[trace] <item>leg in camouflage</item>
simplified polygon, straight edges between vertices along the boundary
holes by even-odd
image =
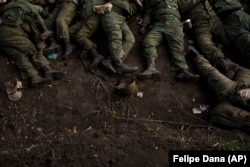
[[[128,55],[132,48],[135,42],[135,39],[133,34],[128,26],[126,22],[126,17],[123,16],[111,11],[102,16],[101,22],[104,29],[108,36],[109,44],[109,50],[111,55],[110,56],[116,68],[117,73],[119,74],[130,73],[134,72],[138,69],[135,65],[135,67],[130,67],[126,65],[122,62],[124,58]]]
[[[197,67],[200,72],[206,79],[209,85],[215,92],[220,101],[224,101],[228,99],[235,91],[237,86],[237,82],[233,81],[225,76],[221,73],[214,67],[210,64],[210,63],[204,56],[200,55],[196,55],[194,59],[194,61]]]
[[[58,40],[62,40],[64,44],[65,48],[64,58],[70,55],[74,48],[70,41],[69,28],[69,26],[71,22],[75,15],[75,10],[76,12],[77,5],[72,2],[69,2],[65,1],[60,4],[60,10],[58,14],[55,22],[56,28],[56,35]]]
[[[92,56],[93,57],[93,61],[89,68],[93,68],[97,66],[104,58],[101,54],[100,55],[96,49],[97,46],[90,38],[97,30],[99,26],[99,22],[100,22],[99,16],[95,15],[92,16],[88,17],[88,19],[83,21],[83,23],[80,30],[78,32],[76,36],[76,39],[79,45],[84,47],[83,48],[83,49],[88,51]]]

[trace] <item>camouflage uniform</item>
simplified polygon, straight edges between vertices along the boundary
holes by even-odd
[[[246,68],[242,67],[238,67],[238,68],[235,74],[232,78],[229,78],[224,75],[220,72],[214,67],[213,67],[207,59],[201,55],[194,57],[195,64],[200,72],[206,79],[209,85],[216,94],[217,96],[220,101],[229,101],[234,104],[239,105],[242,105],[240,104],[242,100],[242,99],[236,99],[234,96],[237,91],[243,89],[250,88],[250,70]],[[238,104],[237,104],[237,100],[239,100]]]
[[[224,57],[224,53],[222,53],[220,49],[217,48],[215,43],[214,40],[215,39],[220,42],[224,43],[228,41],[226,37],[223,25],[220,20],[217,16],[215,12],[213,11],[212,7],[207,0],[205,2],[201,2],[197,4],[187,12],[183,13],[183,14],[186,18],[191,19],[192,24],[192,28],[194,35],[195,40],[197,44],[201,50],[208,60],[214,64],[217,63],[218,59]],[[184,0],[183,3],[187,3],[189,1]],[[182,4],[179,5],[182,6]]]
[[[234,44],[240,52],[244,55],[244,59],[246,59],[246,61],[250,62],[250,37],[249,39],[250,31],[250,17],[247,13],[242,10],[242,6],[239,0],[210,0],[210,4],[214,7],[213,8],[222,21],[223,24],[226,32],[229,38]]]
[[[128,26],[126,22],[127,17],[136,14],[137,9],[136,4],[132,2],[129,0],[110,0],[109,2],[113,4],[113,7],[111,12],[107,13],[101,17],[101,24],[108,36],[109,44],[109,49],[111,58],[120,58],[125,57],[128,55],[132,48],[135,42],[135,39],[133,34]]]
[[[42,8],[38,6],[31,4],[24,0],[20,0],[16,2],[11,2],[5,5],[3,9],[4,13],[0,27],[0,50],[12,59],[19,70],[23,79],[25,79],[38,74],[37,69],[41,68],[49,64],[46,58],[42,55],[37,55],[37,50],[40,46],[39,33],[36,23],[36,13],[42,12]]]
[[[78,4],[78,0],[57,0],[55,9],[50,14],[46,20],[46,24],[49,29],[54,30],[54,26],[55,24],[56,36],[57,40],[62,39],[69,39],[70,37],[68,28],[71,22],[75,15],[75,12],[77,8]]]
[[[79,45],[85,47],[82,49],[84,49],[88,50],[92,48],[96,48],[97,46],[90,38],[96,31],[98,29],[100,21],[100,17],[92,10],[94,5],[100,5],[105,3],[105,0],[82,0],[81,4],[82,7],[80,13],[81,11],[81,16],[82,20],[78,22],[74,25],[70,27],[70,35],[77,39],[76,40]]]
[[[156,47],[162,42],[163,38],[165,38],[169,46],[171,56],[172,66],[172,70],[176,71],[187,68],[186,62],[184,56],[184,36],[182,24],[180,20],[180,16],[178,2],[177,0],[146,0],[145,15],[143,19],[145,25],[149,25],[152,19],[153,21],[153,27],[146,36],[143,41],[144,55],[147,59],[155,60],[158,56]]]
[[[199,76],[193,74],[186,69],[188,69],[184,55],[184,39],[183,26],[181,22],[180,10],[179,5],[179,0],[146,0],[145,14],[143,19],[143,23],[141,28],[141,32],[144,33],[146,27],[148,27],[152,22],[153,27],[146,36],[143,41],[143,47],[144,55],[147,60],[147,69],[142,72],[139,76],[143,78],[148,78],[155,75],[158,75],[159,71],[155,68],[155,61],[158,56],[157,52],[157,48],[165,37],[171,56],[171,69],[177,72],[176,80],[185,81],[195,81],[199,79]]]
[[[137,6],[135,0],[109,0],[109,1],[113,6],[111,12],[107,13],[102,16],[101,17],[101,24],[104,30],[107,34],[108,36],[109,46],[110,58],[112,59],[116,69],[117,74],[131,73],[137,70],[139,68],[135,67],[130,67],[124,64],[123,65],[122,59],[124,59],[129,53],[134,45],[135,41],[134,35],[133,34],[127,24],[127,18],[136,14],[137,10]]]

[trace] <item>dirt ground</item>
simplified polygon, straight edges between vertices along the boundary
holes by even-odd
[[[102,67],[98,67],[94,72],[88,71],[85,66],[89,64],[91,59],[87,57],[82,60],[78,57],[79,49],[75,51],[66,61],[50,60],[54,68],[65,72],[66,76],[63,80],[55,81],[49,85],[38,88],[28,88],[24,81],[23,97],[20,101],[14,102],[9,100],[2,83],[12,78],[21,78],[15,68],[4,55],[0,55],[0,65],[1,69],[0,78],[1,83],[0,96],[0,167],[43,167],[47,166],[56,167],[80,167],[84,166],[99,167],[137,167],[141,166],[150,167],[159,167],[168,166],[168,150],[250,150],[250,138],[248,134],[242,131],[214,126],[209,121],[209,111],[202,114],[193,114],[192,108],[202,105],[209,105],[210,110],[217,104],[217,100],[202,77],[197,83],[182,83],[175,80],[175,73],[170,70],[169,59],[164,43],[158,49],[159,57],[156,63],[161,73],[159,78],[148,80],[136,80],[138,86],[136,92],[131,96],[125,97],[114,91],[116,82],[121,76],[111,74]],[[137,24],[131,27],[137,39],[135,46],[125,62],[139,67],[139,72],[144,71],[145,65],[141,49],[142,36],[138,35]],[[99,44],[99,48],[106,57],[108,54],[107,39],[101,30],[92,38]],[[187,60],[191,70],[197,73],[191,61]],[[122,77],[134,77],[135,74]]]

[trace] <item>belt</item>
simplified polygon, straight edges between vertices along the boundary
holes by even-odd
[[[158,16],[157,20],[160,21],[165,20],[169,17],[174,16],[173,14],[162,14]]]
[[[224,19],[232,14],[234,14],[238,13],[242,11],[242,8],[240,7],[235,7],[237,8],[230,9],[222,12],[218,14],[218,15],[220,19]]]

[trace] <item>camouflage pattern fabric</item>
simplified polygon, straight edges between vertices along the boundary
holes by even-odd
[[[244,56],[243,59],[249,63],[250,61],[250,37],[249,39],[250,33],[250,17],[247,13],[242,10],[238,10],[238,11],[233,12],[226,17],[222,17],[221,19],[225,28],[227,34],[230,40],[233,42],[236,47],[242,54]],[[226,11],[239,8],[242,8],[241,3],[237,0],[215,0],[217,1],[212,1],[211,4],[212,4],[214,9],[218,16],[223,16]]]
[[[175,71],[187,68],[186,62],[184,56],[184,37],[183,28],[182,24],[180,20],[180,15],[177,0],[162,1],[160,0],[146,0],[145,15],[143,19],[146,25],[150,24],[150,20],[154,19],[153,20],[153,27],[146,36],[143,42],[144,56],[148,59],[154,60],[158,57],[157,52],[157,47],[163,40],[165,38],[167,42],[171,56],[171,69]]]
[[[94,5],[100,5],[105,3],[105,1],[103,0],[91,0],[87,1],[85,0],[81,2],[82,4],[81,14],[82,20],[78,22],[74,25],[70,27],[70,33],[71,37],[73,37],[79,45],[85,47],[82,49],[87,49],[96,48],[97,46],[90,38],[96,31],[98,28],[100,24],[100,20],[99,16],[95,13],[92,11]]]
[[[83,46],[83,49],[87,49],[96,48],[97,46],[90,38],[96,31],[97,30],[99,26],[100,20],[99,16],[94,15],[89,17],[87,18],[89,19],[83,20],[81,21],[76,23],[75,25],[71,26],[69,30],[70,30],[71,37],[74,37],[72,38],[77,40],[75,41],[81,46]]]
[[[196,5],[195,5],[189,12],[182,14],[186,16],[186,18],[191,19],[192,24],[193,28],[192,29],[194,33],[194,37],[197,45],[198,45],[202,52],[209,60],[211,62],[214,64],[216,63],[219,57],[224,57],[224,53],[222,53],[222,51],[216,47],[216,45],[214,41],[216,38],[216,42],[219,42],[224,44],[225,45],[229,45],[229,40],[226,35],[224,29],[223,25],[212,8],[208,1],[203,2],[205,3],[200,3]]]
[[[114,7],[122,11],[126,11],[123,15],[121,11],[121,13],[116,11],[112,11],[102,16],[101,17],[101,24],[108,36],[109,45],[110,57],[113,58],[123,58],[127,56],[131,50],[134,45],[135,41],[135,40],[134,36],[126,22],[127,16],[129,15],[133,16],[136,12],[136,4],[129,0],[118,0],[114,1],[112,0],[108,2],[111,2],[113,5],[113,9]]]
[[[70,37],[69,32],[69,26],[76,13],[77,6],[75,3],[67,1],[63,2],[58,2],[54,10],[51,12],[46,20],[46,24],[49,30],[55,30],[57,40],[58,40],[62,38],[68,38]]]
[[[250,70],[246,68],[240,66],[237,70],[236,74],[233,78],[229,78],[224,75],[215,68],[210,63],[204,56],[200,55],[194,58],[195,63],[197,67],[200,72],[206,79],[209,85],[216,94],[219,100],[224,101],[225,101],[237,90],[248,88],[250,87]]]
[[[26,79],[38,73],[36,69],[42,68],[43,67],[49,64],[49,63],[46,58],[42,55],[37,56],[37,48],[29,38],[29,35],[33,33],[31,29],[29,33],[27,33],[27,29],[23,31],[23,28],[19,27],[15,27],[7,25],[1,25],[0,28],[0,51],[4,53],[8,57],[12,59],[17,67],[21,75],[22,79]]]

